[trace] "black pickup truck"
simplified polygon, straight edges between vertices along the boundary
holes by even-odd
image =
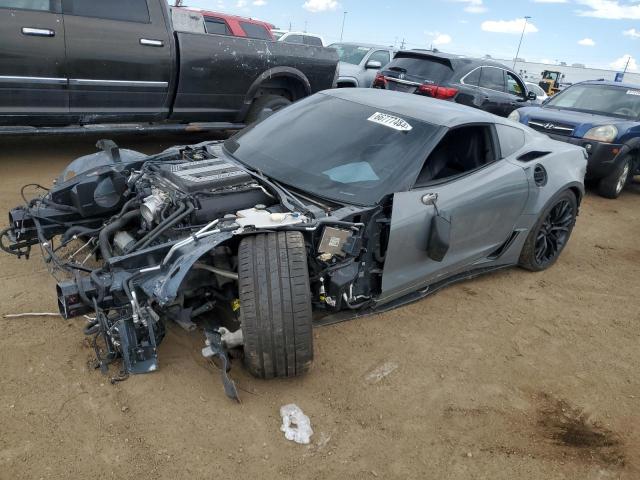
[[[196,130],[238,128],[258,118],[266,111],[273,111],[291,102],[334,85],[336,78],[337,52],[326,48],[205,33],[203,17],[197,12],[168,7],[166,0],[0,0],[0,134],[45,134],[141,130]]]

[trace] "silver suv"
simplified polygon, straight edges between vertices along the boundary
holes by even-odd
[[[347,43],[335,43],[328,46],[337,50],[339,58],[338,71],[339,77],[337,83],[337,88],[354,87],[360,87],[367,88],[371,87],[373,80],[380,69],[391,61],[395,53],[394,48],[369,44]]]

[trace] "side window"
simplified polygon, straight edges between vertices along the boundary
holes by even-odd
[[[428,157],[416,182],[417,187],[425,185],[435,181],[451,178],[473,171],[495,161],[496,157],[491,138],[491,131],[489,126],[481,125],[474,125],[456,128],[448,132]]]
[[[288,43],[294,43],[301,44],[303,43],[303,39],[302,35],[290,35],[286,37],[284,41]]]
[[[241,27],[249,38],[252,38],[266,40],[273,40],[266,28],[260,25],[253,24],[246,22],[241,21],[240,24]]]
[[[63,0],[63,11],[65,14],[114,20],[147,23],[150,21],[147,0]]]
[[[487,67],[482,67],[481,75],[480,80],[480,87],[498,91],[503,92],[505,91],[504,76],[504,72],[501,68]]]
[[[380,50],[375,52],[369,57],[368,61],[379,61],[382,65],[383,67],[389,63],[390,61],[390,55],[388,51],[387,51]]]
[[[481,68],[476,68],[476,69],[467,74],[464,78],[463,82],[467,85],[474,86],[478,86],[480,82],[480,76]]]
[[[210,34],[231,35],[231,32],[227,24],[223,19],[214,17],[204,17],[205,25],[206,32]]]
[[[496,129],[500,145],[501,155],[504,158],[512,155],[523,147],[525,143],[525,134],[521,129],[505,125],[495,124]]]
[[[523,85],[519,79],[513,74],[505,70],[506,75],[507,85],[507,92],[512,95],[523,97],[525,96],[525,89]]]
[[[59,12],[59,0],[0,0],[0,8],[7,8],[31,10]]]
[[[317,37],[311,36],[304,36],[304,44],[314,46],[318,46],[322,47],[323,45],[321,39]]]

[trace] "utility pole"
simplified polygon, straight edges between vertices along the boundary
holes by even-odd
[[[289,28],[288,31],[292,31],[292,23],[290,20],[289,24]]]
[[[404,50],[405,44],[405,38],[403,38],[402,41],[401,45],[400,50]]]
[[[303,32],[306,33],[307,33],[307,25],[308,23],[305,19],[305,24]]]
[[[345,26],[346,16],[348,12],[346,11],[344,11],[343,14],[343,19],[341,31],[340,40],[341,41],[343,40],[344,26]]]
[[[623,72],[623,76],[625,74],[628,68],[629,62],[630,64],[631,56],[632,55],[629,55]]]
[[[519,54],[523,39],[526,29],[528,20],[533,18],[529,16],[525,16],[524,19],[524,25],[521,36],[516,55],[514,59],[513,65],[513,69],[515,69],[515,67]]]

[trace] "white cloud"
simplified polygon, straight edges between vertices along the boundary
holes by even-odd
[[[266,0],[254,0],[252,4],[252,5],[257,6],[259,7],[264,6],[268,3],[267,2]]]
[[[577,42],[579,45],[592,47],[596,45],[594,40],[590,38],[586,38],[582,39]]]
[[[627,72],[628,71],[638,72],[638,66],[635,58],[628,54],[626,54],[622,57],[621,57],[610,63],[610,67],[615,70],[619,71],[623,71],[628,62]]]
[[[640,38],[640,31],[636,30],[635,28],[631,28],[631,29],[623,31],[623,35],[628,36],[635,39]]]
[[[533,0],[534,3],[538,3],[557,4],[561,4],[568,3],[568,0]]]
[[[238,0],[236,3],[236,8],[245,8],[247,5],[247,0]]]
[[[578,10],[578,15],[582,16],[609,19],[640,19],[640,4],[636,1],[629,3],[620,4],[619,0],[577,0],[577,2],[589,8],[589,10]]]
[[[430,37],[430,43],[436,46],[440,46],[450,44],[452,41],[452,37],[447,34],[439,32],[426,32],[427,36]]]
[[[486,21],[481,24],[481,28],[483,31],[499,33],[521,34],[525,26],[525,18],[519,18],[512,20],[494,20]],[[538,28],[531,22],[527,22],[525,33],[533,33],[538,32]]]
[[[328,11],[337,9],[339,5],[336,0],[308,0],[303,4],[303,8],[313,13]]]
[[[468,13],[483,13],[487,11],[487,7],[483,5],[483,0],[453,0],[459,3],[465,3],[464,11]]]

